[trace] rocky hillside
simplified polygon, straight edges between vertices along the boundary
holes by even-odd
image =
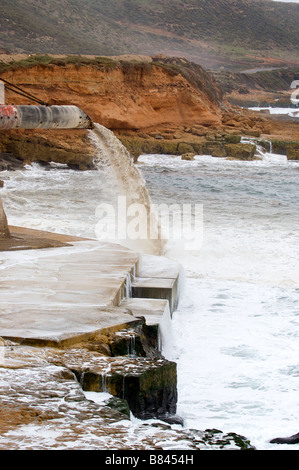
[[[145,0],[16,0],[1,0],[0,11],[0,49],[13,52],[111,55],[128,54],[163,54],[169,56],[183,56],[206,67],[248,68],[253,65],[288,63],[299,60],[298,44],[299,30],[299,4],[262,0],[153,0],[149,2]]]
[[[299,67],[294,68],[280,68],[271,70],[257,71],[254,73],[242,73],[222,71],[214,71],[213,76],[223,91],[227,99],[233,104],[241,106],[266,106],[291,107],[290,95],[292,91],[291,84],[295,81],[299,79]]]

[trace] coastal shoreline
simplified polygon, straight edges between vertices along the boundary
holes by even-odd
[[[31,246],[17,248],[18,252],[12,263],[2,267],[1,285],[2,289],[0,325],[0,375],[2,380],[0,389],[1,405],[0,423],[1,437],[0,448],[20,450],[32,449],[94,448],[94,437],[89,441],[90,419],[97,415],[97,425],[93,424],[93,432],[110,438],[111,444],[100,439],[102,449],[162,449],[155,444],[158,434],[163,433],[164,439],[175,442],[185,441],[184,448],[191,450],[222,447],[251,449],[248,439],[233,433],[225,434],[218,430],[195,431],[184,428],[182,419],[176,415],[177,391],[176,364],[165,359],[161,353],[160,325],[171,320],[171,305],[178,303],[179,295],[177,284],[181,268],[175,263],[163,258],[145,257],[140,263],[140,256],[118,245],[17,227],[10,227],[13,238],[25,238]],[[138,281],[138,290],[144,281],[147,288],[149,279],[155,280],[151,293],[127,297],[128,288],[123,284]],[[131,424],[135,431],[135,445],[126,443],[122,430],[132,414],[141,420],[139,425]],[[42,437],[46,429],[51,430],[61,433],[60,442],[52,444]],[[172,276],[171,291],[159,290],[159,286],[166,276]],[[29,428],[39,429],[41,441],[36,436],[31,440]],[[43,302],[38,298],[50,289],[53,295]],[[103,394],[103,401],[98,403],[88,398],[95,392],[98,398]],[[119,280],[112,293],[109,287],[118,276]],[[1,258],[5,261],[6,246],[2,245]],[[55,397],[65,399],[65,406],[59,405]],[[9,301],[12,287],[14,291],[14,304]],[[155,419],[154,426],[146,423],[148,419]],[[24,435],[13,437],[22,428]],[[43,241],[55,243],[45,246]],[[107,432],[113,422],[113,431]],[[70,282],[66,290],[66,278]],[[26,280],[21,274],[26,271]],[[82,432],[85,436],[81,443]]]

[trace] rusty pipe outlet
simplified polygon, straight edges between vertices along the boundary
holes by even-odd
[[[17,105],[0,105],[0,129],[91,129],[95,126],[92,121],[82,110],[75,106],[70,105],[54,106]]]

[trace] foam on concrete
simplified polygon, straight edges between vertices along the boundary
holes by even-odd
[[[178,289],[179,265],[165,258],[150,256],[143,256],[118,244],[102,242],[46,233],[15,228],[13,232],[39,240],[53,240],[59,244],[44,248],[42,242],[37,249],[0,250],[0,336],[6,339],[16,340],[26,344],[48,344],[60,346],[64,343],[75,342],[94,333],[119,328],[132,324],[143,317],[148,325],[159,324],[163,316],[174,309],[178,299]],[[135,296],[137,288],[142,289]],[[149,286],[150,294],[145,292]],[[38,242],[31,247],[37,247]]]

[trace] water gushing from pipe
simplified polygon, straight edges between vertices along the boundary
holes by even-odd
[[[97,150],[97,155],[95,163],[99,171],[107,171],[107,189],[111,191],[111,196],[123,197],[125,199],[127,212],[121,214],[123,223],[126,216],[125,224],[127,228],[133,215],[132,211],[129,218],[128,210],[132,209],[136,210],[140,209],[139,216],[139,225],[146,229],[146,236],[133,239],[128,236],[128,232],[126,230],[126,238],[118,241],[129,248],[145,253],[159,255],[163,254],[166,240],[162,238],[159,222],[157,215],[153,213],[151,200],[147,190],[145,182],[128,151],[112,131],[95,122],[93,130],[90,131],[90,138]],[[113,204],[117,204],[116,199]],[[119,209],[114,212],[119,213]]]

